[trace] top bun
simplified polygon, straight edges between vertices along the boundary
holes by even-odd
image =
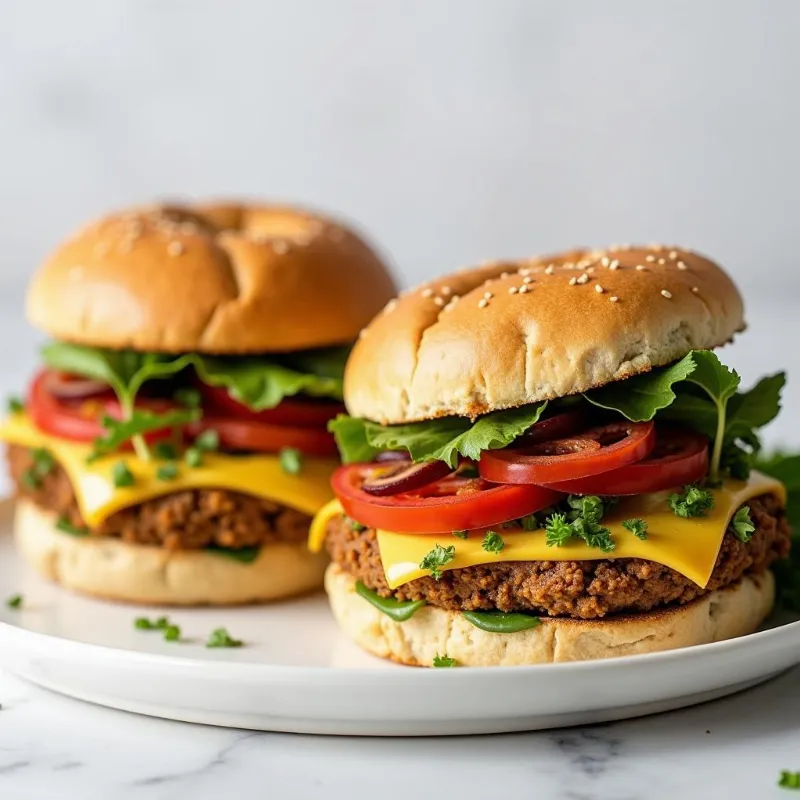
[[[693,349],[710,349],[723,344],[744,328],[742,299],[734,283],[719,266],[699,254],[675,247],[655,245],[647,247],[612,247],[604,251],[577,250],[540,259],[494,263],[445,276],[392,300],[361,336],[352,353],[345,372],[344,397],[349,413],[384,423],[398,423],[455,415],[473,418],[483,413],[575,394],[670,363]]]
[[[386,266],[357,234],[327,217],[287,207],[234,204],[141,207],[109,216],[82,229],[52,255],[33,279],[26,304],[29,321],[55,338],[93,346],[173,353],[191,351],[215,354],[279,352],[339,345],[351,341],[396,290]]]

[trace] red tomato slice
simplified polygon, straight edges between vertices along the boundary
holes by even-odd
[[[207,416],[200,421],[189,425],[186,429],[189,436],[194,438],[204,431],[211,429],[219,433],[220,447],[225,450],[276,453],[285,448],[296,448],[309,455],[336,456],[338,451],[333,436],[326,431],[306,428],[270,425],[248,420]]]
[[[386,496],[372,496],[361,488],[364,479],[373,472],[375,464],[354,464],[341,467],[333,475],[331,484],[347,515],[365,526],[388,530],[424,534],[477,529],[499,524],[533,513],[556,503],[563,495],[550,489],[534,486],[493,486],[480,479],[462,477],[456,474],[412,492]]]
[[[701,434],[682,428],[658,427],[656,447],[649,456],[639,462],[591,477],[551,484],[550,488],[567,493],[599,495],[631,495],[662,491],[702,480],[708,474],[709,460],[709,440]]]
[[[587,430],[574,438],[559,439],[532,445],[484,451],[478,465],[481,477],[493,483],[550,485],[555,483],[604,473],[641,460],[651,453],[656,443],[655,423],[617,422]]]
[[[27,409],[36,427],[45,432],[58,437],[79,442],[91,442],[108,432],[102,425],[102,417],[109,416],[118,420],[122,417],[121,406],[112,391],[88,399],[72,400],[57,399],[48,391],[47,386],[51,379],[49,370],[45,370],[37,374],[29,389]],[[162,413],[176,407],[175,403],[165,400],[141,399],[136,402],[137,408],[146,408]],[[171,436],[171,430],[150,433],[145,437],[148,442],[160,441]]]
[[[197,385],[209,408],[221,412],[221,415],[274,425],[287,425],[299,427],[325,428],[328,421],[334,418],[337,414],[346,412],[344,405],[333,401],[295,398],[283,400],[276,408],[254,411],[231,396],[226,388],[207,385],[198,379]]]

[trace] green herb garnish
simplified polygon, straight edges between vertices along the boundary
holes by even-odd
[[[426,570],[430,570],[431,576],[437,581],[441,579],[443,573],[439,568],[452,561],[455,557],[455,545],[446,546],[446,547],[436,544],[434,548],[423,558],[419,565],[420,569]]]
[[[498,554],[504,549],[505,543],[500,535],[493,531],[487,531],[482,542],[482,547],[486,552]]]
[[[161,442],[157,442],[154,447],[154,454],[157,459],[171,461],[177,459],[177,450],[174,444],[163,441]]]
[[[588,546],[599,549],[605,553],[615,550],[615,544],[609,530],[600,524],[607,509],[614,501],[609,498],[602,499],[596,496],[570,495],[567,499],[567,511],[554,512],[545,520],[546,545],[560,547],[568,543],[574,537],[583,540]]]
[[[464,530],[460,531],[452,531],[452,535],[457,538],[462,540],[466,540],[468,537],[468,531]]]
[[[670,509],[678,516],[684,518],[704,517],[715,505],[715,498],[711,491],[693,485],[685,486],[681,492],[672,494],[669,498]]]
[[[174,463],[169,463],[159,466],[156,472],[157,480],[166,482],[175,480],[178,477],[179,471],[178,465]]]
[[[21,473],[20,478],[20,482],[23,487],[31,491],[35,491],[41,487],[41,481],[34,468],[28,468]]]
[[[207,452],[213,452],[218,450],[220,445],[220,438],[217,430],[208,428],[195,438],[195,446],[201,450]]]
[[[23,412],[25,408],[23,401],[18,397],[12,396],[7,399],[7,409],[9,413],[14,414],[18,414]]]
[[[187,387],[176,389],[173,396],[176,402],[185,407],[194,409],[201,407],[201,396],[199,391],[193,388]]]
[[[45,448],[35,448],[31,450],[31,454],[34,461],[34,465],[33,469],[38,478],[43,478],[49,475],[55,467],[56,463],[50,451]]]
[[[752,539],[752,535],[755,530],[755,526],[752,521],[750,510],[749,506],[742,506],[736,513],[731,523],[735,536],[742,542],[747,543]]]
[[[300,449],[288,447],[280,449],[279,456],[280,465],[283,472],[292,475],[298,475],[302,471],[303,463],[303,455]]]
[[[116,488],[120,488],[135,486],[135,477],[125,462],[120,461],[114,465],[112,472],[113,481]]]
[[[166,630],[171,624],[166,616],[164,616],[151,620],[146,617],[137,617],[134,622],[134,627],[139,630]]]
[[[446,654],[442,655],[436,655],[433,660],[432,665],[435,668],[449,668],[457,666],[457,661]]]
[[[240,647],[244,644],[242,640],[238,640],[231,637],[225,628],[217,628],[210,634],[206,644],[206,648],[229,648]]]
[[[647,540],[648,536],[647,532],[648,528],[648,523],[644,520],[640,518],[636,518],[623,521],[622,524],[623,528],[629,531],[637,538],[641,540]]]
[[[6,606],[10,609],[18,609],[22,606],[23,600],[23,596],[20,594],[15,594],[8,598],[6,602]]]
[[[345,516],[345,521],[354,532],[362,532],[367,529],[367,526],[349,517]]]
[[[800,772],[782,771],[778,783],[778,787],[789,789],[800,789]]]
[[[185,463],[191,468],[198,468],[202,466],[203,462],[203,453],[198,447],[191,447],[186,450],[184,458]]]
[[[176,625],[171,624],[164,627],[164,640],[171,642],[179,641],[181,636],[181,631],[180,627]]]

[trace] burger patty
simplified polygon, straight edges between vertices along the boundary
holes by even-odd
[[[271,501],[221,489],[182,490],[114,513],[98,527],[90,530],[91,535],[119,538],[126,542],[160,546],[170,549],[197,549],[211,546],[238,549],[274,542],[302,542],[307,538],[310,520],[307,515]],[[25,447],[11,446],[8,453],[11,477],[15,484],[17,496],[25,497],[43,509],[54,513],[76,527],[87,527],[81,515],[72,485],[66,473],[58,464],[32,488],[21,478],[34,464],[30,451]]]
[[[605,559],[594,561],[549,561],[503,562],[445,571],[439,581],[429,577],[416,579],[392,591],[387,585],[375,530],[354,531],[343,516],[332,519],[328,526],[326,544],[333,561],[384,597],[392,596],[400,600],[425,600],[432,605],[453,611],[474,610],[496,610],[588,619],[600,618],[608,614],[645,612],[668,604],[685,604],[706,593],[733,583],[746,573],[763,571],[773,562],[788,555],[790,544],[790,528],[778,499],[772,495],[764,495],[748,502],[755,531],[750,542],[743,543],[729,530],[725,536],[708,586],[703,588],[669,567],[643,559]]]

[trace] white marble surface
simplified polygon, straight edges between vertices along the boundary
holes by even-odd
[[[650,718],[580,729],[474,738],[409,740],[336,739],[215,729],[145,718],[91,706],[37,689],[0,672],[0,799],[67,798],[86,800],[168,800],[172,798],[271,797],[285,799],[319,797],[353,800],[360,798],[484,798],[499,793],[539,800],[656,800],[679,797],[765,798],[791,796],[775,786],[781,769],[800,770],[800,669],[796,669],[767,684],[726,700]],[[739,367],[747,384],[759,375],[783,367],[800,377],[798,298],[787,294],[749,297],[751,330],[723,356],[727,363]],[[0,395],[20,389],[33,363],[36,337],[23,325],[19,294],[13,292],[0,299]],[[768,442],[800,446],[800,430],[791,411],[800,407],[800,380],[790,381],[782,420],[768,431]]]

